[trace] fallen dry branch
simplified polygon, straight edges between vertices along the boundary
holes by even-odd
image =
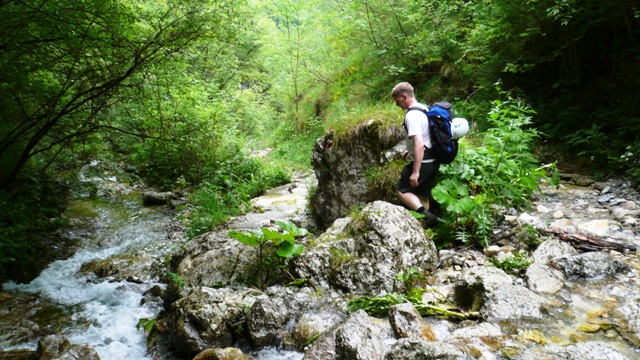
[[[574,231],[569,231],[565,229],[555,228],[549,228],[544,232],[551,234],[564,241],[566,241],[573,245],[577,249],[585,251],[607,251],[614,250],[623,253],[628,251],[637,252],[637,248],[636,246],[617,243],[609,241]]]

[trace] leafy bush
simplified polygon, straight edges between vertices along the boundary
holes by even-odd
[[[516,274],[525,269],[532,263],[521,251],[517,253],[513,254],[513,256],[506,257],[502,262],[494,258],[489,259],[494,266],[499,268],[510,274]]]
[[[539,135],[535,129],[529,128],[534,111],[525,104],[523,100],[514,98],[508,93],[498,89],[499,93],[507,99],[493,101],[493,107],[489,113],[489,121],[493,127],[473,138],[461,140],[459,155],[455,162],[448,166],[441,167],[441,173],[444,178],[432,191],[434,199],[440,203],[445,211],[439,229],[440,242],[455,239],[465,242],[475,242],[488,247],[495,214],[491,206],[520,208],[526,206],[530,197],[537,188],[539,180],[547,175],[547,169],[555,169],[553,165],[539,166],[531,150],[534,141]]]
[[[194,237],[212,229],[228,220],[231,216],[236,216],[249,210],[247,201],[254,197],[261,195],[266,189],[292,181],[290,175],[278,166],[265,164],[259,160],[251,158],[244,158],[236,162],[230,159],[224,162],[223,166],[215,174],[211,181],[204,181],[199,188],[190,195],[190,202],[194,209],[188,214],[189,226],[189,237]]]
[[[69,194],[67,185],[62,182],[46,178],[37,180],[33,179],[18,183],[14,183],[11,187],[0,190],[0,245],[0,281],[11,279],[21,282],[27,282],[33,279],[45,265],[68,248],[59,244],[61,240],[53,233],[67,222],[60,215],[64,211]],[[51,250],[59,248],[59,252]]]
[[[298,228],[294,223],[278,221],[275,223],[285,232],[283,233],[267,228],[262,228],[260,232],[246,233],[235,231],[231,231],[227,234],[242,243],[249,246],[254,246],[259,248],[258,261],[256,265],[255,284],[263,289],[269,284],[270,278],[277,278],[281,270],[286,271],[285,259],[298,256],[303,252],[304,246],[296,243],[296,238],[304,236],[308,233],[306,229]]]

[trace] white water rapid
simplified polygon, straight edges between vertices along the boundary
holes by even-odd
[[[160,310],[157,306],[140,304],[143,292],[156,284],[152,280],[142,284],[123,281],[110,282],[111,278],[97,278],[91,274],[81,272],[81,266],[86,263],[119,255],[147,254],[160,257],[167,248],[165,243],[166,232],[162,226],[169,218],[156,209],[142,208],[140,194],[130,194],[122,199],[92,201],[88,207],[86,200],[73,204],[69,217],[73,226],[65,235],[77,239],[79,243],[79,250],[70,258],[54,262],[29,284],[5,283],[2,288],[6,291],[36,293],[52,302],[72,311],[71,322],[62,333],[71,343],[86,344],[94,348],[102,360],[117,359],[151,359],[146,350],[146,334],[136,328],[139,318],[154,318]],[[19,347],[35,348],[36,344],[30,343]]]

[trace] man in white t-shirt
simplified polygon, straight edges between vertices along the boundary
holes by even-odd
[[[403,82],[396,85],[392,91],[392,96],[398,106],[407,111],[404,120],[404,127],[406,135],[406,149],[401,157],[406,160],[410,155],[414,159],[403,168],[400,179],[396,186],[396,193],[403,203],[409,208],[425,215],[424,221],[425,227],[432,227],[437,221],[437,217],[434,213],[439,213],[439,206],[431,196],[431,191],[436,183],[436,178],[440,164],[434,159],[425,157],[425,148],[431,148],[431,143],[428,119],[425,113],[416,108],[428,110],[427,106],[418,102],[415,98],[414,89],[409,83]]]

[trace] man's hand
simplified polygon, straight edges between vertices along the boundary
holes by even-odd
[[[409,154],[408,150],[405,150],[402,155],[402,159],[405,160],[410,156],[410,152]]]
[[[418,183],[419,173],[415,173],[414,171],[410,177],[410,183],[412,187],[417,187],[418,185]]]

